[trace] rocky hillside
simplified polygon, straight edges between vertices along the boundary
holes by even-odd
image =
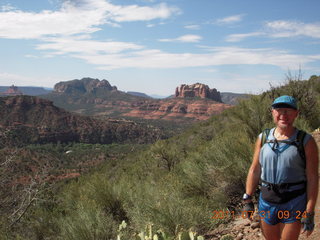
[[[239,102],[239,100],[245,99],[250,97],[252,95],[247,94],[243,94],[227,92],[222,92],[220,93],[222,102],[226,104],[233,105],[237,105]]]
[[[0,142],[14,145],[18,144],[60,142],[104,143],[122,143],[126,142],[145,143],[151,142],[161,137],[159,129],[143,127],[131,121],[121,120],[111,120],[103,121],[87,117],[75,115],[68,112],[53,105],[51,101],[29,96],[16,96],[14,97],[4,97],[0,98],[0,110],[1,114],[0,123]]]
[[[174,98],[160,99],[148,99],[144,97],[128,94],[118,90],[106,80],[101,80],[89,78],[84,79],[61,82],[55,85],[54,91],[50,94],[41,96],[54,102],[56,106],[61,107],[69,111],[85,115],[98,116],[105,116],[118,118],[121,117],[132,117],[146,119],[160,119],[178,121],[203,120],[207,119],[214,114],[217,114],[231,106],[222,103],[220,93],[215,89],[211,89],[206,85],[201,84],[187,85],[182,85],[178,87]]]

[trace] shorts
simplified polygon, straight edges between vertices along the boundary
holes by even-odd
[[[271,225],[275,225],[279,223],[292,223],[300,220],[302,217],[306,210],[307,198],[307,193],[305,193],[285,203],[276,204],[274,203],[270,203],[262,199],[261,193],[259,199],[258,212],[260,216],[261,220]]]

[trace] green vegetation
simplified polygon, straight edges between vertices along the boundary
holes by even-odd
[[[189,231],[205,236],[208,232],[226,219],[212,219],[212,210],[236,210],[243,191],[247,171],[251,162],[253,146],[257,136],[263,129],[273,125],[269,109],[274,97],[286,94],[299,98],[300,118],[297,122],[297,127],[310,131],[320,126],[319,110],[320,104],[320,77],[313,76],[307,81],[303,81],[292,79],[283,86],[273,87],[268,92],[240,101],[239,105],[194,126],[183,133],[166,140],[161,140],[150,146],[126,152],[125,156],[112,160],[104,161],[98,169],[66,183],[60,182],[52,187],[44,186],[23,216],[9,227],[14,220],[1,214],[0,232],[9,239],[111,239],[132,240],[143,235],[152,236],[158,231],[157,239],[164,239],[188,239]],[[77,158],[90,158],[96,160],[108,145],[75,145],[71,154],[77,153]],[[53,145],[46,150],[60,155],[53,149],[62,147]],[[33,146],[28,149],[40,151],[42,146]],[[155,232],[149,233],[150,225]],[[124,228],[123,221],[127,224]],[[97,155],[91,155],[94,151]]]
[[[148,129],[159,129],[162,135],[162,139],[171,137],[181,133],[192,126],[194,123],[193,119],[190,119],[190,121],[185,120],[188,118],[184,117],[175,117],[175,119],[171,121],[170,120],[154,119],[144,119],[132,117],[124,117],[121,119],[125,119],[136,123],[143,128]],[[102,120],[107,120],[111,118],[104,116],[103,116],[98,116],[95,118]]]

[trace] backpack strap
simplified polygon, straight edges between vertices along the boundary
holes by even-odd
[[[306,135],[306,132],[302,130],[298,130],[297,136],[294,142],[290,142],[285,140],[280,141],[268,140],[269,132],[270,134],[271,129],[265,129],[264,131],[263,129],[261,140],[261,148],[265,143],[269,142],[273,143],[274,142],[285,142],[285,143],[294,145],[297,147],[300,157],[304,160],[302,161],[306,161],[305,151],[304,146],[304,139]]]
[[[300,154],[301,157],[305,162],[306,160],[304,145],[304,139],[306,135],[306,132],[302,130],[299,130],[297,134],[296,142],[299,154]]]
[[[261,148],[267,141],[267,139],[271,130],[272,129],[264,129],[262,133],[261,142]]]

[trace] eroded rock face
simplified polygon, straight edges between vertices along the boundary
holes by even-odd
[[[99,79],[88,78],[84,78],[80,80],[75,80],[57,83],[54,87],[54,91],[60,93],[71,93],[75,92],[82,93],[93,93],[98,90],[101,89],[110,91],[115,90],[117,90],[117,87],[113,86],[111,86],[109,82],[105,79],[100,81]]]
[[[130,111],[122,115],[127,116],[146,119],[156,119],[175,120],[180,121],[182,118],[192,120],[205,120],[209,118],[215,114],[220,114],[224,110],[231,107],[230,105],[215,102],[210,100],[204,99],[198,99],[176,98],[161,100],[157,100],[141,102]]]
[[[208,85],[198,83],[190,85],[183,84],[176,88],[175,95],[175,97],[186,98],[190,98],[197,97],[210,99],[218,102],[222,102],[221,99],[220,92],[216,91],[218,90],[214,88],[212,89],[210,89]]]

